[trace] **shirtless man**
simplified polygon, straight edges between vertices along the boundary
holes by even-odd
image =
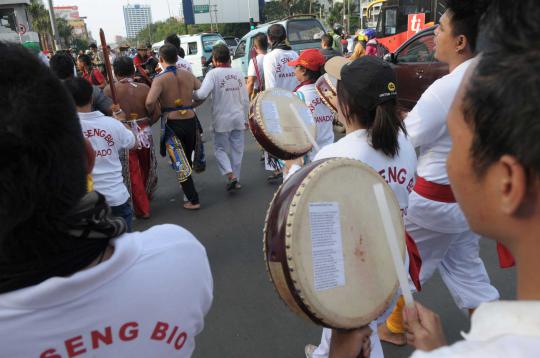
[[[193,91],[199,89],[201,84],[199,80],[188,71],[178,70],[176,66],[177,58],[177,47],[167,44],[159,49],[161,67],[165,69],[160,75],[156,76],[146,100],[146,107],[149,113],[155,115],[161,112],[163,116],[162,120],[165,127],[165,134],[160,145],[161,155],[165,156],[165,144],[168,143],[177,154],[179,147],[175,143],[174,136],[178,139],[183,149],[188,163],[184,163],[181,156],[175,155],[172,161],[173,168],[176,172],[184,193],[188,200],[184,205],[184,209],[195,210],[200,208],[199,198],[191,174],[192,163],[191,159],[196,143],[197,118],[193,108]],[[158,101],[162,106],[159,110]]]
[[[129,171],[133,204],[136,217],[145,218],[150,218],[149,199],[156,188],[157,180],[157,163],[155,155],[151,130],[151,125],[157,121],[159,112],[151,116],[148,112],[145,105],[146,99],[150,89],[147,85],[133,82],[133,77],[135,73],[135,68],[132,59],[126,56],[115,58],[113,66],[115,75],[118,81],[115,83],[116,95],[118,103],[128,119],[125,123],[135,132],[138,138],[138,146],[129,151]],[[104,89],[105,95],[111,97],[110,85]]]

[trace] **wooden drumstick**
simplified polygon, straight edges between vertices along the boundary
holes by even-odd
[[[309,130],[303,120],[301,115],[296,107],[293,103],[290,103],[289,106],[293,112],[295,117],[299,123],[306,135],[309,141],[312,145],[314,149],[318,152],[320,149],[314,138],[311,134]]]
[[[398,240],[395,228],[391,220],[390,211],[386,198],[383,185],[379,183],[373,186],[374,193],[377,201],[380,214],[382,219],[387,241],[389,246],[401,289],[404,300],[406,306],[413,306],[414,303],[410,287],[409,287],[406,268],[401,257],[398,245]]]
[[[104,59],[104,63],[108,78],[109,78],[109,82],[111,93],[111,97],[114,104],[118,104],[116,94],[113,78],[111,66],[109,58],[109,54],[103,29],[100,28],[100,39],[103,52]]]

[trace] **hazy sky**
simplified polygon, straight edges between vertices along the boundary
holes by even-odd
[[[75,5],[79,7],[79,15],[87,17],[86,21],[88,30],[92,32],[92,36],[97,40],[99,39],[99,27],[103,28],[108,42],[114,42],[114,35],[126,36],[123,12],[123,5],[130,3],[133,4],[146,4],[151,5],[152,17],[153,22],[169,18],[169,7],[172,16],[179,16],[179,0],[138,0],[134,1],[120,0],[53,0],[54,6],[71,6]],[[47,0],[43,2],[47,5]]]

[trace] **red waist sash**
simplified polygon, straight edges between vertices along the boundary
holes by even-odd
[[[450,185],[444,185],[430,182],[421,177],[416,177],[416,183],[413,190],[421,196],[430,200],[447,203],[456,203],[456,201],[452,191]],[[513,257],[509,250],[504,246],[498,242],[497,247],[499,262],[501,268],[508,268],[514,266],[515,262]]]
[[[452,191],[450,185],[439,184],[428,181],[423,178],[418,176],[416,179],[416,183],[413,189],[416,193],[423,197],[433,201],[449,203],[456,203],[456,201]]]

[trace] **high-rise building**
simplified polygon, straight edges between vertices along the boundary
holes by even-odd
[[[152,23],[151,8],[149,5],[132,4],[128,4],[123,6],[124,16],[125,21],[126,33],[128,38],[135,38],[142,29],[148,25]]]
[[[183,0],[179,0],[179,17],[183,22],[184,17],[183,4]]]

